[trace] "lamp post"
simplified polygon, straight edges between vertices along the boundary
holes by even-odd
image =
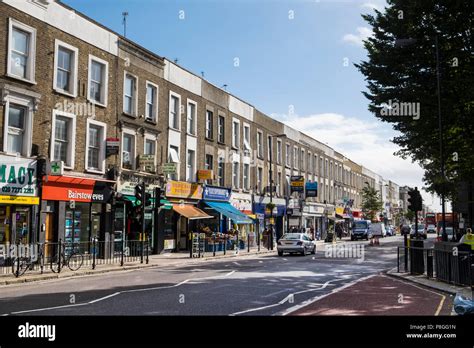
[[[445,176],[444,150],[443,137],[443,127],[441,111],[441,98],[440,79],[439,56],[439,52],[438,35],[436,35],[435,38],[436,64],[437,90],[438,117],[439,139],[440,163],[440,168],[442,180],[444,185]],[[442,239],[447,240],[446,228],[446,224],[445,199],[444,186],[442,184],[441,195],[442,219]],[[395,47],[401,47],[413,44],[419,40],[410,38],[408,39],[396,39],[395,43]]]
[[[280,134],[278,135],[272,135],[269,137],[270,141],[269,146],[269,160],[270,164],[269,169],[270,194],[270,205],[272,208],[270,214],[270,236],[271,250],[273,250],[273,196],[273,138],[277,138],[282,137],[287,135],[285,134]],[[280,153],[281,155],[281,150]]]

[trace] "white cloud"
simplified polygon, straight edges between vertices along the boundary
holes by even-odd
[[[384,7],[379,1],[379,3],[371,2],[366,2],[361,5],[362,8],[366,8],[371,10],[375,9],[381,12],[383,11]]]
[[[373,33],[371,29],[367,27],[357,27],[357,34],[345,34],[342,39],[345,42],[359,46],[363,46],[363,41],[369,37],[370,37],[374,34]]]
[[[276,118],[290,126],[324,143],[345,155],[353,161],[362,165],[380,175],[385,179],[391,180],[401,186],[407,185],[413,187],[417,186],[420,190],[423,186],[422,179],[424,173],[421,167],[417,164],[393,155],[400,148],[389,140],[396,135],[389,125],[375,121],[368,121],[335,113],[324,113],[304,116],[292,115],[272,115]],[[425,204],[430,205],[436,210],[440,210],[438,199],[422,191]]]

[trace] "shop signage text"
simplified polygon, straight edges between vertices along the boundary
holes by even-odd
[[[213,171],[211,170],[198,170],[197,175],[198,180],[212,180],[213,176]]]
[[[318,192],[317,182],[307,182],[305,185],[306,197],[317,197],[317,190]]]
[[[106,156],[115,155],[119,154],[120,140],[119,138],[106,138]]]
[[[212,186],[206,186],[203,190],[203,199],[214,200],[228,201],[230,197],[231,191],[229,188],[218,187]]]
[[[169,197],[185,198],[196,199],[202,199],[202,194],[203,190],[201,185],[188,183],[187,182],[169,181],[166,186],[166,196]]]
[[[165,174],[176,174],[177,170],[177,166],[176,163],[166,163],[162,164],[162,173]]]
[[[304,177],[302,176],[291,176],[290,179],[290,184],[291,192],[304,192],[304,185],[305,187]]]
[[[27,159],[18,159],[14,157],[4,156],[0,155],[0,195],[19,196],[36,196],[36,161],[32,161]]]

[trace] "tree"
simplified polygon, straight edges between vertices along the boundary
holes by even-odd
[[[374,220],[377,212],[382,211],[383,207],[383,203],[381,197],[379,193],[376,189],[372,187],[366,182],[366,187],[365,185],[361,192],[362,198],[362,204],[361,202],[362,211],[366,217],[370,220]]]
[[[404,216],[407,220],[411,222],[412,221],[413,221],[415,217],[415,213],[413,211],[409,210],[404,214]]]
[[[362,92],[370,100],[369,109],[378,119],[392,124],[394,129],[401,133],[391,140],[401,148],[396,155],[418,162],[425,171],[424,179],[427,191],[439,193],[444,192],[448,198],[452,198],[455,193],[458,181],[472,180],[474,173],[474,87],[474,1],[431,0],[421,1],[388,0],[384,13],[375,10],[375,15],[362,15],[372,27],[374,35],[364,42],[368,53],[368,60],[355,65],[367,79],[368,92]],[[439,58],[441,111],[443,123],[443,133],[445,169],[445,178],[441,174],[441,162],[439,146],[438,103],[435,42],[438,38]],[[416,39],[409,45],[395,45],[396,39]],[[397,116],[394,111],[404,110],[413,112]],[[419,106],[418,115],[414,113]]]

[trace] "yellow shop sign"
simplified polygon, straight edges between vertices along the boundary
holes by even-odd
[[[34,197],[18,196],[0,195],[0,204],[8,204],[29,205],[38,205],[39,203],[39,197]]]

